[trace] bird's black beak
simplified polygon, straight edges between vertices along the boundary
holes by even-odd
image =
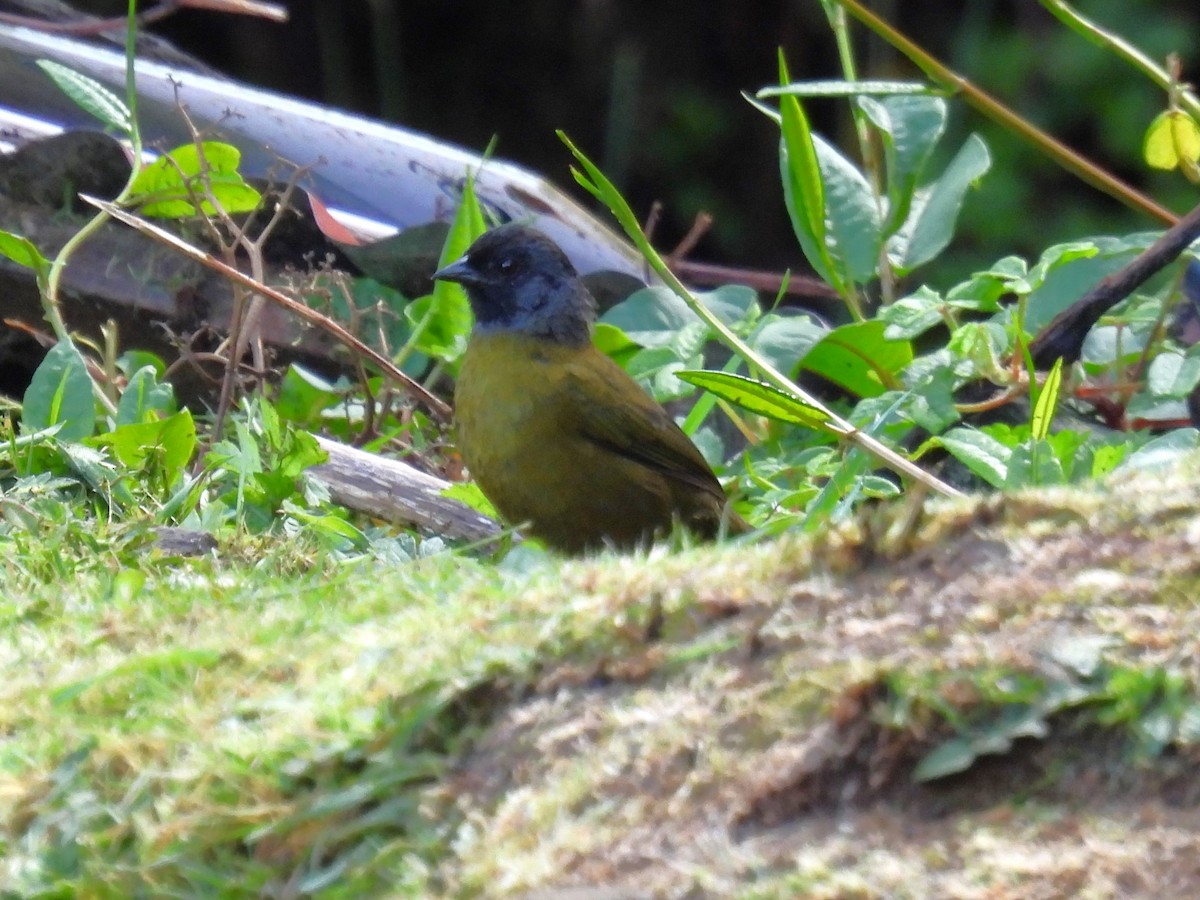
[[[466,285],[482,284],[484,280],[470,262],[468,256],[463,256],[454,262],[434,272],[431,278],[454,282]]]

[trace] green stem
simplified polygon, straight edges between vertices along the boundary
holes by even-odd
[[[80,228],[60,249],[51,264],[42,295],[44,315],[59,342],[74,343],[61,313],[60,290],[62,277],[68,261],[82,244],[109,220],[106,212],[99,212]],[[141,169],[142,145],[137,115],[137,99],[135,65],[137,0],[129,0],[127,8],[125,98],[130,114],[128,137],[131,151],[131,172],[125,185],[113,202],[119,204],[126,200]],[[92,382],[94,395],[109,415],[116,415],[116,405],[93,377]]]
[[[868,177],[877,207],[882,215],[885,183],[876,143],[871,138],[871,126],[855,98],[850,98],[850,109],[854,122],[864,169]],[[859,78],[853,52],[845,9],[835,2],[825,3],[827,17],[834,33],[844,79],[848,82],[857,82]],[[888,305],[894,299],[895,281],[885,243],[880,249],[878,265],[881,303]],[[866,317],[860,314],[857,321],[864,321]]]
[[[1125,39],[1105,29],[1083,16],[1064,0],[1041,0],[1042,5],[1059,20],[1091,42],[1114,53],[1127,62],[1166,92],[1176,91],[1177,102],[1196,120],[1200,122],[1200,100],[1195,93],[1185,90],[1178,90],[1179,86],[1168,70]]]

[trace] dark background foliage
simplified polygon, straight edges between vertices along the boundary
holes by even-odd
[[[520,3],[371,0],[290,0],[287,26],[185,10],[155,29],[216,68],[244,81],[383,118],[478,151],[498,135],[498,153],[569,186],[568,154],[553,134],[560,127],[604,166],[641,214],[657,199],[665,205],[656,243],[671,248],[702,209],[717,217],[696,257],[751,266],[804,267],[783,207],[777,165],[777,129],[739,95],[775,81],[775,48],[783,46],[796,79],[835,78],[840,74],[833,40],[817,0],[530,0]],[[1192,205],[1182,178],[1147,173],[1138,156],[1143,130],[1165,103],[1161,93],[1112,56],[1065,29],[1034,0],[972,0],[951,4],[879,0],[870,6],[943,60],[1040,126],[1179,211]],[[1123,232],[1160,227],[1076,181],[960,103],[954,103],[947,154],[973,129],[984,133],[996,164],[967,202],[959,240],[928,279],[952,278],[1010,252],[1034,255],[1051,243],[1090,234]],[[1184,55],[1185,75],[1196,76],[1200,7],[1190,0],[1131,3],[1120,0],[1079,0],[1079,9],[1160,59],[1173,50]],[[908,62],[863,29],[855,29],[862,76],[912,78],[918,74]],[[816,128],[849,148],[847,107],[840,101],[817,101],[810,105]],[[108,12],[120,12],[123,2],[109,0]]]

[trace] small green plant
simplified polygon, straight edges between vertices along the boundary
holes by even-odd
[[[899,672],[886,677],[888,695],[876,712],[880,722],[889,728],[915,728],[926,733],[943,729],[952,732],[921,757],[911,774],[915,781],[931,781],[968,771],[981,757],[1008,754],[1018,739],[1046,739],[1054,733],[1062,735],[1090,727],[1112,730],[1124,737],[1131,760],[1140,764],[1158,757],[1172,747],[1193,746],[1200,741],[1200,690],[1179,672],[1160,667],[1143,668],[1104,661],[1105,640],[1077,638],[1061,644],[1054,652],[1055,671],[1046,673],[999,669],[930,674],[914,678]]]

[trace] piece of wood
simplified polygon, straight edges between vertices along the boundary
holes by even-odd
[[[319,446],[328,453],[328,461],[311,468],[307,472],[327,486],[332,500],[346,507],[389,521],[414,525],[449,538],[476,541],[496,537],[502,530],[498,523],[456,500],[446,497],[441,492],[452,484],[422,472],[402,462],[386,458],[318,436]]]

